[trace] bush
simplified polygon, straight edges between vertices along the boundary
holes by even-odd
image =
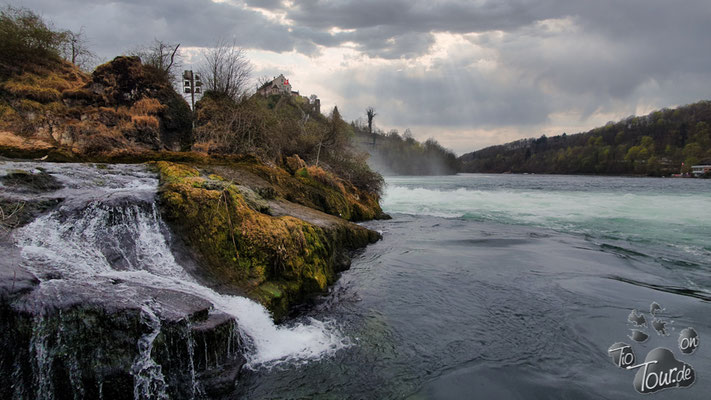
[[[66,37],[63,33],[52,30],[43,20],[40,16],[27,9],[8,6],[0,12],[0,59],[0,63],[7,64],[6,66],[20,66],[26,63],[44,63],[48,61],[60,59],[59,49]]]
[[[367,154],[357,154],[350,158],[344,159],[339,163],[334,163],[334,168],[339,175],[353,184],[358,189],[381,196],[384,186],[384,180],[382,175],[372,170],[366,163]]]

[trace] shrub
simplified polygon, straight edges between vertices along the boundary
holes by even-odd
[[[43,20],[40,16],[27,9],[8,6],[0,12],[0,59],[0,63],[18,66],[27,63],[45,63],[49,60],[60,60],[59,49],[65,38],[64,34],[54,31]]]

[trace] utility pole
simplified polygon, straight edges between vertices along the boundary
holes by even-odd
[[[183,76],[184,86],[184,94],[190,94],[191,98],[191,110],[193,114],[193,130],[195,127],[195,95],[198,94],[198,95],[202,94],[202,83],[201,78],[199,74],[193,72],[193,70],[184,70]]]

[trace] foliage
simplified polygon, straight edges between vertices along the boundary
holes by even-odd
[[[327,118],[315,111],[310,104],[297,101],[297,97],[276,95],[268,98],[258,95],[236,101],[226,95],[208,91],[196,105],[195,149],[214,154],[234,154],[243,153],[254,154],[264,159],[282,163],[287,156],[296,155],[310,164],[317,165],[330,172],[350,181],[359,189],[379,194],[383,184],[382,177],[368,169],[364,155],[352,145],[353,132],[350,126],[344,122],[336,107]]]
[[[658,176],[679,173],[684,162],[683,172],[688,172],[691,165],[711,160],[711,101],[702,101],[697,103],[673,109],[665,109],[640,117],[629,117],[617,123],[611,123],[584,133],[551,137],[542,136],[537,139],[525,139],[503,145],[491,147],[461,156],[464,172],[503,172],[611,174],[634,174]]]
[[[9,70],[28,63],[38,63],[43,64],[59,59],[59,49],[65,39],[64,34],[55,31],[37,14],[27,9],[8,6],[0,11],[0,60],[0,70]]]

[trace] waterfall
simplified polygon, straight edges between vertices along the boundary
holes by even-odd
[[[114,292],[109,295],[130,298],[136,287],[171,290],[195,296],[210,302],[215,310],[235,317],[245,348],[248,367],[271,366],[284,361],[316,359],[349,345],[348,340],[341,335],[335,322],[314,320],[289,326],[276,326],[263,306],[247,298],[221,294],[201,284],[177,263],[171,251],[167,227],[160,217],[155,200],[158,184],[157,178],[142,165],[111,166],[105,169],[79,164],[41,164],[44,169],[60,180],[66,186],[58,193],[66,199],[59,208],[41,216],[14,232],[15,243],[21,249],[25,268],[36,275],[42,287],[58,280],[79,281],[85,285],[113,283]],[[151,331],[140,339],[134,374],[137,383],[136,390],[143,391],[150,385],[160,393],[160,369],[150,363],[151,344],[160,330],[159,310],[146,303],[142,309],[143,321]],[[1,168],[34,168],[40,164],[6,163]],[[41,349],[42,337],[38,336],[36,346]],[[187,338],[189,347],[195,345]]]
[[[138,341],[138,349],[139,353],[134,362],[131,372],[134,377],[134,399],[168,399],[165,380],[161,367],[151,357],[154,341],[160,332],[160,320],[150,307],[144,307],[141,311],[141,318],[143,323],[150,327],[150,331],[141,337]]]

